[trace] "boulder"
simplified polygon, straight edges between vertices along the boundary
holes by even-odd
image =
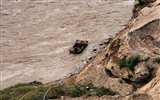
[[[140,63],[135,67],[135,80],[139,82],[143,81],[144,80],[148,77],[149,77],[150,73],[150,72],[146,63],[144,62]]]

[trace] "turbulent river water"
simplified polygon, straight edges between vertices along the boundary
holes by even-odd
[[[114,37],[116,33],[123,29],[132,16],[132,11],[134,4],[134,0],[1,0],[1,24],[0,22],[1,30],[0,38],[1,48],[0,74],[1,80],[1,89],[20,83],[35,81],[39,81],[43,83],[47,83],[53,81],[67,77],[71,74],[75,73],[81,69],[85,65],[84,60],[88,59],[91,55],[91,51],[103,40],[109,37]],[[87,40],[89,41],[89,45],[81,55],[75,55],[69,54],[69,49],[74,43],[78,39]]]

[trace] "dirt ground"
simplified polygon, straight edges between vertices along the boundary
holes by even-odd
[[[1,30],[0,38],[1,48],[1,59],[0,63],[1,73],[1,84],[0,89],[2,89],[18,83],[30,82],[35,80],[44,83],[46,83],[70,76],[71,73],[75,73],[81,69],[85,63],[83,60],[85,60],[89,58],[93,49],[103,40],[109,37],[114,37],[116,33],[123,29],[132,16],[132,11],[134,4],[134,0],[45,0],[16,0],[1,0],[1,8],[0,12],[1,16],[1,24],[0,22]],[[87,40],[89,41],[89,45],[83,53],[79,55],[75,55],[69,54],[68,50],[74,43],[78,39]]]

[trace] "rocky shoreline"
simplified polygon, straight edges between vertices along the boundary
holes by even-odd
[[[159,48],[160,42],[160,14],[158,13],[160,10],[160,1],[158,0],[154,2],[151,0],[152,3],[149,3],[141,5],[136,5],[135,9],[138,9],[136,13],[136,17],[134,16],[128,23],[125,29],[121,31],[117,34],[115,38],[113,38],[111,42],[105,41],[99,44],[98,48],[93,48],[91,52],[98,55],[89,57],[85,62],[87,62],[83,69],[77,73],[73,75],[73,74],[66,78],[46,84],[45,83],[42,87],[41,83],[35,81],[28,84],[19,84],[13,87],[8,88],[0,93],[7,98],[11,98],[6,95],[7,94],[14,98],[14,94],[12,92],[16,90],[21,89],[21,93],[19,93],[17,98],[21,97],[21,99],[28,99],[35,98],[40,99],[40,98],[52,100],[54,99],[59,100],[120,100],[158,100],[160,97],[159,92],[160,94],[160,67],[159,69],[160,63],[160,46]],[[99,49],[104,48],[102,47],[106,47],[100,52],[99,53]],[[27,92],[28,89],[32,89],[33,91]]]
[[[38,2],[34,0],[29,2],[22,0],[19,2],[14,2],[2,0],[1,8],[2,24],[1,22],[2,34],[0,35],[1,39],[1,70],[1,89],[14,85],[18,83],[26,83],[34,81],[38,81],[44,83],[49,83],[56,80],[66,77],[78,72],[85,65],[87,60],[95,56],[95,55],[101,50],[97,49],[97,53],[93,53],[93,49],[97,48],[97,47],[101,41],[110,37],[114,37],[116,33],[123,29],[132,16],[132,10],[134,6],[134,0],[117,0],[119,1],[111,0],[86,0],[86,2],[78,0],[72,1],[74,0],[55,0],[53,1],[47,0],[47,2]],[[89,44],[85,51],[80,55],[71,55],[68,51],[69,49],[77,39],[88,40]]]

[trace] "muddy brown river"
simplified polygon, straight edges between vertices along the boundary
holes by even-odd
[[[70,76],[70,75],[75,73],[82,69],[85,64],[83,60],[87,60],[90,56],[92,51],[101,41],[110,37],[114,37],[116,33],[123,29],[127,23],[131,18],[132,14],[132,10],[134,5],[134,0],[16,0],[1,0],[0,9],[1,20],[0,27],[1,25],[1,30],[0,39],[1,47],[0,73],[1,81],[0,90],[10,86],[18,83],[22,83],[34,81],[39,81],[43,83],[47,83]],[[77,55],[69,54],[69,49],[74,43],[78,39],[90,41],[89,42],[88,46],[82,54]]]

